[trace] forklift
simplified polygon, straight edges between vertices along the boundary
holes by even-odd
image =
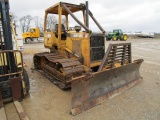
[[[28,74],[27,73],[24,67],[23,59],[21,51],[17,50],[13,50],[13,47],[12,34],[10,21],[11,21],[9,13],[9,1],[7,0],[1,0],[0,3],[0,15],[1,13],[0,22],[0,107],[3,107],[3,104],[12,101],[21,101],[29,92],[30,87]]]

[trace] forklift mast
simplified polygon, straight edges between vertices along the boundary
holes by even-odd
[[[26,86],[22,88],[22,84],[26,85],[26,82],[24,82],[26,79],[29,85],[29,79],[26,78],[25,80],[24,76],[23,63],[22,54],[21,52],[17,50],[13,50],[12,34],[11,29],[10,21],[11,21],[9,13],[9,1],[7,0],[0,0],[0,15],[1,13],[0,20],[0,25],[1,23],[0,30],[0,71],[0,107],[4,105],[2,104],[5,103],[9,102],[13,100],[21,100],[25,94],[27,88],[26,87]],[[22,89],[24,88],[25,90]],[[26,74],[27,76],[27,73]]]
[[[1,24],[2,26],[1,30],[3,31],[0,40],[0,49],[1,51],[6,50],[13,50],[12,36],[10,23],[9,8],[9,1],[7,0],[1,0],[0,3],[1,20]],[[8,65],[10,65],[10,71],[8,72],[15,72],[16,70],[16,66],[15,62],[14,55],[13,53],[8,53],[7,56],[8,59],[7,60]]]

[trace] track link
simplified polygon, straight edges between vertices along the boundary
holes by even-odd
[[[84,69],[83,65],[78,61],[80,60],[76,60],[68,58],[64,58],[58,53],[51,53],[46,52],[42,53],[39,53],[35,54],[33,58],[35,69],[37,70],[50,80],[56,85],[60,88],[62,89],[66,89],[71,87],[71,82],[72,78],[79,76],[80,76],[84,73]]]

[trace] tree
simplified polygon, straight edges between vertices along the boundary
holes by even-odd
[[[39,28],[41,35],[43,33],[44,29],[43,22],[45,21],[43,19],[37,16],[36,16],[33,18],[36,28]]]
[[[62,23],[66,28],[66,18],[62,18]]]
[[[29,31],[30,27],[31,20],[34,19],[30,16],[32,15],[25,15],[27,16],[22,16],[24,17],[20,18],[20,24],[23,32]]]
[[[58,22],[55,16],[53,15],[48,15],[47,18],[47,26],[46,24],[47,29],[51,30],[49,31],[54,31],[56,23],[57,25],[58,23]],[[62,18],[62,25],[63,23],[65,27],[66,25],[66,18]]]
[[[46,28],[50,30],[50,31],[54,31],[55,27],[56,23],[57,25],[57,20],[55,16],[53,15],[48,15],[47,19],[47,23]]]

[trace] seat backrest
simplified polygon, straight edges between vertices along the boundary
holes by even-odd
[[[65,28],[64,24],[61,24],[61,28],[62,32],[65,32]],[[55,31],[58,32],[58,24],[56,24],[55,27]]]

